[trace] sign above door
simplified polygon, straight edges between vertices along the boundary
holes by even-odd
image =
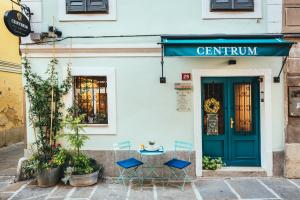
[[[164,56],[181,56],[210,57],[223,57],[258,56],[289,56],[289,51],[293,43],[294,42],[287,41],[278,36],[270,36],[260,37],[252,36],[244,37],[231,35],[233,37],[225,36],[206,37],[202,36],[187,37],[181,36],[162,36],[162,43],[164,52]]]

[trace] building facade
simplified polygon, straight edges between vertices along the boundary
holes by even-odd
[[[115,176],[112,144],[126,140],[131,140],[133,149],[137,149],[151,139],[170,152],[165,156],[171,156],[175,139],[192,142],[194,146],[192,175],[201,176],[208,172],[202,170],[202,155],[221,157],[229,168],[235,171],[257,172],[261,175],[276,176],[283,174],[283,168],[285,141],[285,112],[284,108],[285,86],[282,75],[277,79],[282,66],[283,59],[288,53],[291,43],[282,39],[282,17],[277,14],[282,12],[282,1],[231,1],[221,3],[217,1],[189,0],[174,4],[174,0],[161,1],[155,6],[152,1],[142,0],[133,0],[129,2],[117,0],[82,1],[48,0],[26,0],[25,2],[34,14],[32,20],[32,26],[35,33],[47,32],[49,26],[55,26],[63,35],[63,40],[55,44],[55,48],[50,44],[31,45],[33,37],[23,38],[22,51],[29,59],[35,72],[43,75],[51,58],[55,56],[59,60],[58,70],[64,78],[67,63],[72,62],[73,90],[65,98],[66,107],[71,106],[76,99],[86,116],[84,123],[88,126],[84,129],[90,138],[84,149],[106,167],[106,176]],[[28,124],[27,129],[28,149],[34,140],[33,129]],[[272,81],[274,76],[278,82]]]
[[[285,0],[283,7],[283,32],[286,39],[291,40],[297,42],[293,47],[291,51],[290,56],[287,60],[285,70],[285,92],[286,96],[285,101],[285,106],[286,114],[285,121],[286,125],[285,144],[285,163],[284,172],[286,177],[293,178],[300,178],[300,160],[297,151],[300,146],[299,121],[299,117],[297,113],[298,107],[296,106],[299,101],[293,97],[297,90],[300,83],[299,71],[300,61],[299,45],[300,29],[300,22],[299,17],[300,3],[299,1]]]
[[[12,35],[7,29],[5,25],[3,20],[0,20],[0,45],[1,43],[0,50],[0,147],[8,145],[14,143],[23,141],[25,132],[24,124],[23,97],[22,80],[21,57],[19,51],[19,38]],[[4,16],[4,13],[12,8],[12,4],[9,0],[5,0],[0,2],[0,8],[1,16]],[[18,7],[14,8],[18,10]]]

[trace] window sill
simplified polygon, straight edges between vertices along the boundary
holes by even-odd
[[[83,128],[90,127],[107,127],[110,125],[108,124],[79,124],[85,127]]]

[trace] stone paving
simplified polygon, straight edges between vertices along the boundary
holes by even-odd
[[[18,144],[0,149],[0,200],[174,200],[263,200],[300,200],[300,179],[296,180],[292,180],[280,178],[205,178],[194,180],[191,184],[187,184],[183,192],[179,188],[164,185],[161,183],[150,183],[146,184],[142,187],[135,184],[130,184],[126,187],[119,184],[115,184],[110,180],[100,182],[96,185],[88,187],[72,187],[61,183],[54,187],[46,188],[40,188],[36,186],[36,181],[32,180],[14,183],[14,178],[17,162],[23,153],[23,148],[22,144]]]
[[[16,174],[17,165],[18,161],[24,154],[24,143],[18,143],[6,147],[0,148],[0,176],[15,176]]]
[[[0,199],[3,200],[84,200],[167,200],[240,200],[300,200],[300,180],[290,180],[282,178],[205,178],[201,179],[195,180],[190,184],[186,185],[185,190],[183,191],[176,187],[170,186],[166,186],[160,183],[150,183],[142,187],[135,184],[130,184],[126,187],[120,184],[115,184],[109,181],[100,182],[96,185],[88,187],[72,187],[67,185],[59,184],[57,186],[48,188],[40,188],[36,186],[36,181],[33,180],[24,182],[12,183],[0,189]],[[2,181],[6,179],[0,179]]]

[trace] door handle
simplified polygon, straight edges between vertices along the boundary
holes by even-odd
[[[232,117],[230,119],[230,128],[233,129],[234,127],[234,121]]]

